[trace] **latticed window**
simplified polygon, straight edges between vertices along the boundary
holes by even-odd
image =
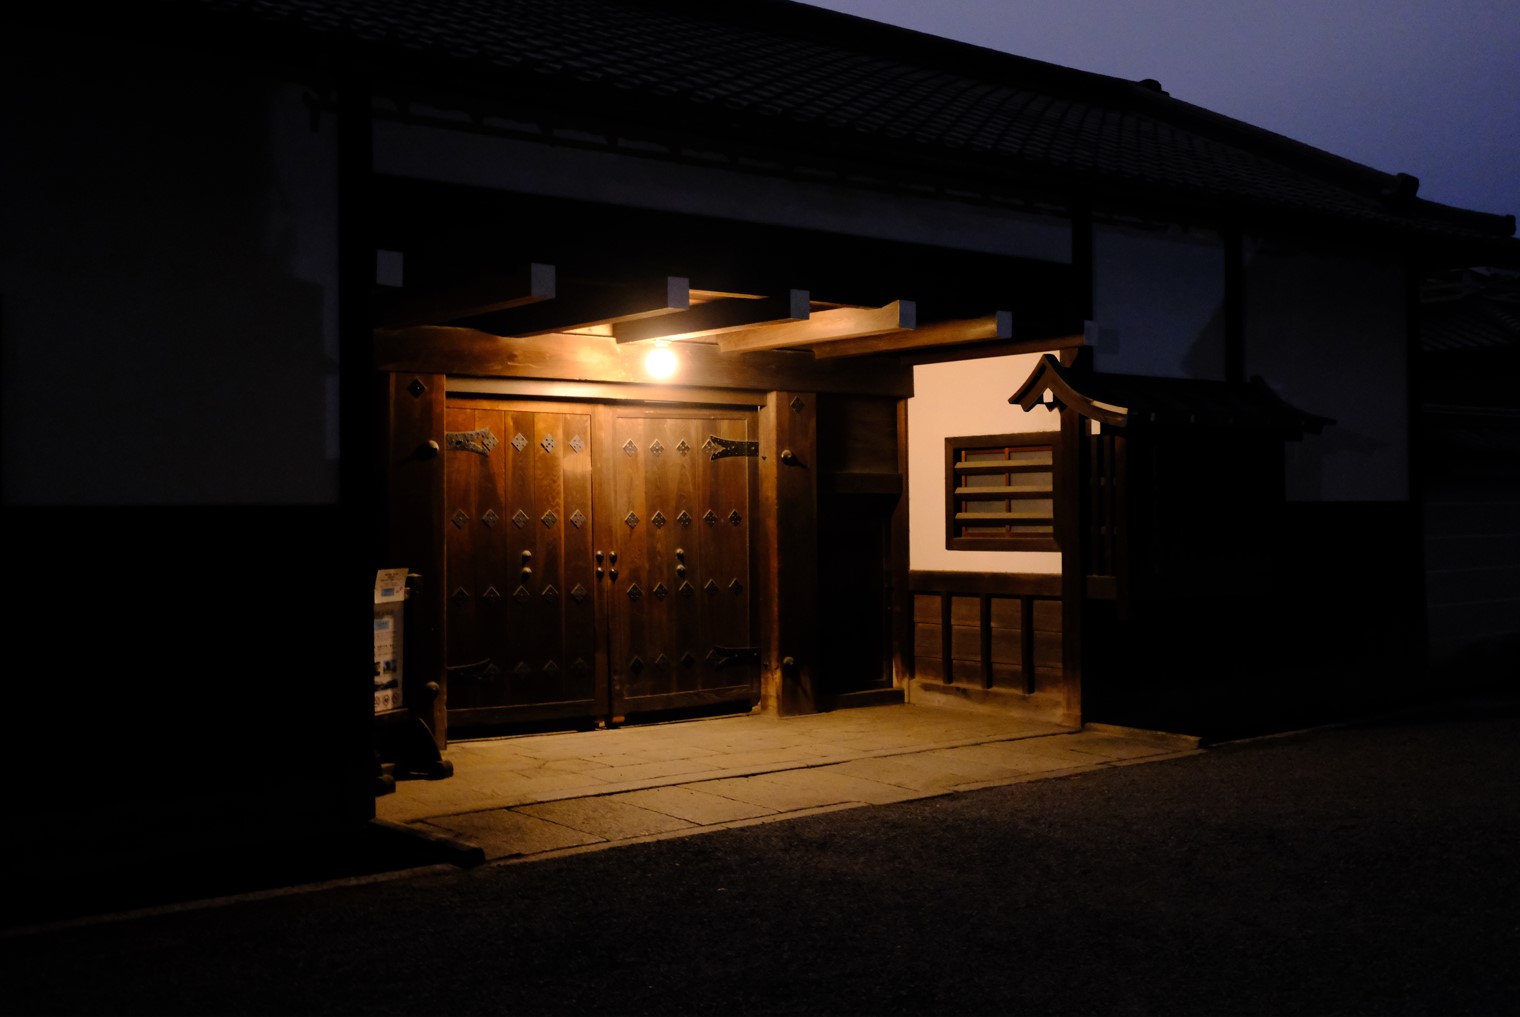
[[[1059,432],[956,437],[946,438],[947,482],[947,548],[957,550],[1055,550],[1054,527],[1054,453]]]

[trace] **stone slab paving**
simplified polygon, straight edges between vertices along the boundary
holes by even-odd
[[[710,793],[764,807],[780,813],[853,802],[856,797],[816,780],[790,785],[784,781],[774,779],[776,774],[712,780],[693,786]]]
[[[822,799],[819,804],[847,803],[861,805],[889,804],[920,796],[918,792],[884,781],[841,773],[836,765],[800,770],[784,771],[765,775],[763,779],[796,791],[815,793]]]
[[[428,821],[425,825],[456,836],[483,849],[487,860],[546,852],[561,848],[604,842],[605,838],[506,809],[494,809],[436,818]]]
[[[448,835],[481,847],[489,861],[514,861],[789,818],[837,808],[869,806],[1196,753],[1197,742],[1173,736],[1111,728],[1080,731],[1001,715],[903,705],[785,719],[757,714],[696,722],[458,742],[446,750],[456,774],[445,781],[406,781],[376,802],[377,817]]]
[[[712,793],[702,789],[703,785],[689,785],[646,789],[615,796],[613,801],[624,802],[677,817],[699,825],[711,825],[773,814],[776,810]]]
[[[554,823],[608,840],[621,840],[692,828],[700,824],[663,812],[641,807],[629,801],[627,796],[602,796],[555,801],[520,807],[512,811]]]

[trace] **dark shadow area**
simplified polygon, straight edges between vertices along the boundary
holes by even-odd
[[[135,863],[114,863],[110,857],[81,858],[76,866],[56,869],[32,881],[25,897],[13,897],[6,906],[3,922],[6,927],[26,926],[299,886],[312,883],[372,875],[437,864],[473,865],[482,860],[455,842],[416,834],[392,823],[373,822],[354,829],[290,839],[203,845],[179,854]]]

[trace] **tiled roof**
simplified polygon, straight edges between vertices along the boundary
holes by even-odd
[[[1512,293],[1506,298],[1478,293],[1456,300],[1428,304],[1421,309],[1420,324],[1421,346],[1425,352],[1450,352],[1481,349],[1520,349],[1520,301]]]
[[[421,70],[545,94],[559,89],[582,100],[602,92],[616,110],[637,109],[675,121],[703,114],[729,133],[828,148],[832,157],[880,166],[881,161],[931,163],[944,173],[1050,186],[1112,189],[1195,203],[1300,213],[1454,239],[1505,238],[1514,233],[1514,218],[1455,209],[1412,197],[1410,179],[1380,172],[1174,99],[1154,86],[1083,72],[903,30],[782,0],[309,0],[161,0],[155,5],[120,5],[175,18],[205,16],[244,28],[275,29],[282,40],[343,47],[381,70]]]
[[[1043,354],[1033,371],[1007,401],[1027,410],[1044,403],[1044,395],[1048,390],[1055,405],[1077,408],[1083,415],[1119,427],[1200,427],[1269,432],[1300,436],[1306,433],[1318,433],[1334,420],[1307,413],[1287,403],[1259,378],[1241,382],[1091,372],[1065,368],[1054,355]]]

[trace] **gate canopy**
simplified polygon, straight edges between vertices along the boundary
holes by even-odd
[[[1075,273],[1070,263],[705,216],[385,178],[378,183],[382,213],[379,244],[402,264],[392,284],[377,288],[372,324],[387,333],[433,325],[468,330],[509,340],[582,336],[633,346],[670,342],[707,346],[726,356],[784,350],[809,354],[817,360],[910,354],[932,357],[945,347],[975,347],[981,352],[1041,351],[1081,342]]]

